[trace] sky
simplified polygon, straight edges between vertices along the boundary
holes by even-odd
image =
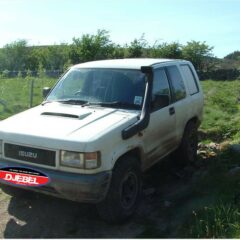
[[[240,49],[240,0],[0,0],[0,48],[6,44],[21,39],[26,39],[29,45],[43,45],[65,43],[71,43],[73,37],[80,37],[84,34],[96,34],[98,29],[104,29],[109,31],[110,37],[113,42],[120,44],[129,43],[144,34],[146,39],[150,44],[154,44],[156,41],[169,43],[174,42],[185,44],[189,41],[193,40],[202,42],[205,41],[210,46],[214,46],[213,53],[215,57],[223,57],[232,52]]]

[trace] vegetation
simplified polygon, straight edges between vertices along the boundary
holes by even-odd
[[[240,172],[234,172],[240,165],[240,152],[234,151],[232,147],[233,144],[240,144],[240,104],[239,100],[240,94],[240,82],[236,81],[226,82],[227,81],[215,82],[210,80],[203,82],[203,86],[205,95],[205,101],[204,120],[201,126],[200,133],[200,148],[199,161],[203,161],[205,170],[203,176],[199,178],[194,186],[193,195],[193,201],[199,202],[191,210],[187,216],[185,224],[181,226],[178,234],[182,237],[199,238],[233,238],[240,237],[240,192],[239,188],[240,184]]]
[[[240,59],[240,51],[233,51],[235,52],[231,53],[224,57],[225,59],[229,59],[238,60]]]
[[[4,46],[0,51],[0,72],[9,71],[24,71],[28,69],[32,71],[36,71],[41,67],[46,70],[59,70],[64,71],[69,65],[93,60],[123,58],[143,57],[166,58],[183,58],[192,61],[196,66],[199,71],[204,71],[209,68],[209,61],[204,61],[212,55],[212,47],[209,46],[204,42],[191,41],[184,45],[175,42],[171,43],[161,43],[157,42],[151,46],[146,40],[144,35],[137,39],[135,39],[131,42],[122,46],[114,43],[111,40],[109,34],[106,30],[98,30],[97,34],[84,34],[78,38],[74,37],[72,43],[48,46],[28,46],[27,40],[21,40],[10,43]]]
[[[206,81],[203,81],[202,84],[204,92],[205,101],[204,114],[204,120],[201,126],[201,129],[206,136],[211,140],[215,142],[221,142],[226,140],[235,141],[240,138],[239,132],[240,126],[240,81],[215,81],[210,80]]]
[[[199,179],[195,186],[193,201],[201,200],[192,208],[192,211],[187,216],[185,224],[181,226],[179,234],[184,237],[213,238],[239,238],[240,234],[240,203],[239,198],[240,194],[239,190],[240,178],[240,173],[232,174],[230,169],[235,169],[239,164],[240,153],[233,152],[229,146],[218,151],[217,155],[208,156],[207,161],[207,170],[204,175]]]
[[[213,47],[206,43],[193,40],[185,44],[181,44],[177,42],[161,42],[157,41],[152,45],[147,42],[144,34],[138,38],[129,43],[121,45],[112,42],[108,31],[104,30],[98,30],[96,34],[83,34],[82,36],[73,38],[71,44],[66,44],[43,46],[29,46],[27,40],[19,40],[5,45],[0,51],[0,75],[7,77],[15,77],[19,75],[25,76],[27,70],[31,70],[35,77],[39,69],[43,69],[50,76],[57,76],[65,70],[71,65],[88,61],[106,59],[131,58],[149,57],[156,58],[170,58],[190,60],[198,71],[201,79],[227,80],[240,78],[240,64],[239,51],[232,52],[222,59],[215,58],[212,53]],[[52,72],[57,70],[57,74]]]
[[[20,112],[29,108],[30,102],[30,88],[32,81],[34,85],[33,98],[33,107],[43,101],[42,94],[42,88],[46,86],[52,87],[57,80],[54,78],[46,78],[48,77],[39,78],[28,76],[25,78],[20,77],[14,78],[6,78],[0,79],[0,120],[4,119],[16,113]],[[2,106],[1,101],[3,104]]]

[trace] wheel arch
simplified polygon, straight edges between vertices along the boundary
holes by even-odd
[[[113,169],[119,161],[124,161],[125,158],[130,157],[131,157],[131,156],[136,158],[136,159],[140,165],[141,168],[142,166],[143,159],[144,157],[144,153],[143,149],[139,146],[137,146],[133,148],[128,150],[129,151],[126,151],[119,155],[113,163]]]
[[[192,123],[196,124],[197,129],[200,125],[201,123],[201,122],[199,118],[197,117],[199,116],[195,116],[193,117],[187,121],[186,126],[185,124],[185,129],[187,125],[191,122],[194,122]]]
[[[197,116],[193,116],[195,117],[190,118],[186,123],[182,131],[182,132],[179,144],[180,145],[182,141],[185,131],[189,123],[193,122],[196,126],[198,128],[200,126],[201,122]]]

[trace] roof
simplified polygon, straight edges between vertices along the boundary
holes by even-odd
[[[88,62],[75,65],[73,68],[113,68],[132,69],[139,69],[143,66],[151,66],[155,64],[166,62],[177,61],[173,59],[163,59],[143,58],[136,58],[134,59],[121,59],[107,60],[103,60]]]

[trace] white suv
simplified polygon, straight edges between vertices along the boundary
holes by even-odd
[[[120,59],[89,62],[73,66],[61,78],[50,92],[42,104],[5,120],[0,123],[0,179],[2,188],[13,186],[40,192],[76,201],[95,203],[102,218],[109,221],[121,221],[130,216],[134,211],[141,192],[141,173],[170,153],[177,153],[178,161],[184,162],[195,161],[197,149],[197,129],[202,119],[203,105],[203,95],[197,74],[193,66],[190,62],[182,60],[158,59]]]

